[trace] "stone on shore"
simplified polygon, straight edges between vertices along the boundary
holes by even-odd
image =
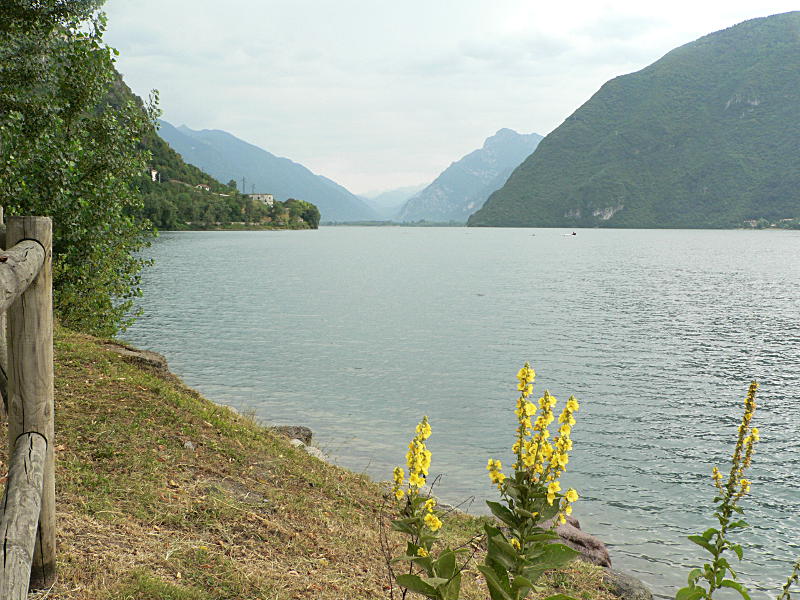
[[[310,444],[313,434],[312,430],[308,427],[296,425],[289,426],[279,426],[271,427],[271,430],[290,439],[290,440],[295,439],[299,440],[306,445]]]
[[[604,582],[608,588],[610,593],[624,600],[653,600],[653,594],[641,581],[628,574],[610,569],[607,570],[603,577]]]

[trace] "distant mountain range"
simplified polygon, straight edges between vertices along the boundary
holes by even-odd
[[[428,184],[419,184],[376,193],[361,194],[360,196],[382,219],[395,220],[407,200],[426,187]]]
[[[500,129],[496,134],[486,139],[482,148],[469,153],[443,171],[430,185],[409,199],[398,215],[398,220],[408,222],[420,221],[465,222],[470,215],[482,206],[490,194],[501,187],[515,168],[534,151],[543,137],[535,133],[520,134],[510,129]]]
[[[675,49],[645,69],[607,81],[598,92],[541,142],[536,151],[515,170],[508,180],[468,221],[472,226],[613,227],[740,227],[762,221],[774,223],[800,217],[800,11],[747,21]]]
[[[361,199],[330,179],[315,174],[305,167],[286,158],[279,157],[221,130],[193,130],[185,126],[176,127],[161,119],[159,135],[188,162],[202,169],[222,182],[233,180],[240,182],[245,176],[247,193],[254,187],[256,192],[273,194],[278,201],[293,198],[311,202],[319,208],[323,221],[378,220],[378,214]]]

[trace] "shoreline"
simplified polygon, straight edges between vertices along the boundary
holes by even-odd
[[[624,600],[652,600],[656,597],[650,588],[641,580],[627,573],[613,568],[613,561],[604,542],[595,536],[581,529],[579,519],[569,516],[566,524],[556,526],[555,530],[563,543],[580,552],[580,559],[603,568],[605,572],[604,581],[615,596]],[[139,349],[125,342],[113,340],[104,344],[106,348],[115,352],[127,361],[154,371],[160,376],[180,386],[198,397],[204,398],[215,405],[228,411],[233,415],[241,416],[236,408],[213,400],[204,396],[189,386],[177,375],[170,370],[166,357],[155,351]],[[305,425],[273,425],[256,418],[252,419],[259,427],[282,436],[289,440],[291,446],[326,464],[350,472],[348,468],[337,464],[320,449],[313,444],[313,431]],[[447,510],[477,518],[482,517],[441,502],[440,506]],[[376,481],[365,475],[371,481],[380,486],[386,486],[387,482]]]

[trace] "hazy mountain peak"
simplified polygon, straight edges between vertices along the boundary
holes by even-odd
[[[465,222],[469,215],[480,207],[492,192],[501,187],[515,167],[534,151],[542,136],[534,133],[520,134],[508,128],[502,128],[485,140],[481,148],[471,152],[449,166],[430,185],[408,200],[400,213],[400,220],[407,221],[425,220],[446,222],[450,221]]]

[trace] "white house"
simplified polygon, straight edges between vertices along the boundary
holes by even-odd
[[[248,194],[249,198],[259,201],[272,208],[274,204],[274,198],[273,194],[257,194]]]

